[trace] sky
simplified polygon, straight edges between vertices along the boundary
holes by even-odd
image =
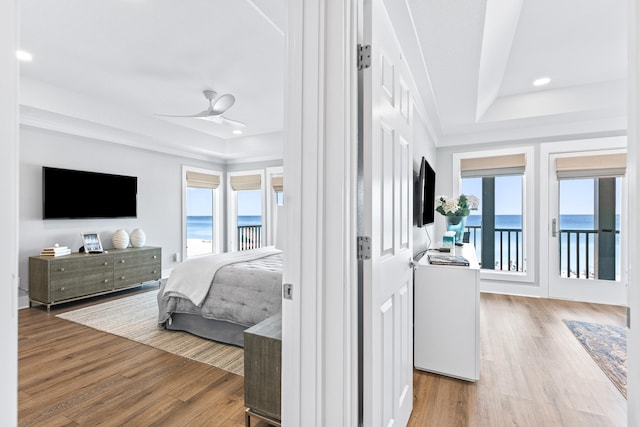
[[[561,181],[560,194],[560,214],[587,215],[594,215],[594,179],[572,179]],[[521,213],[522,199],[522,176],[506,176],[504,177],[496,177],[496,215],[517,215]],[[475,195],[481,198],[482,192],[482,178],[462,179],[462,193]],[[616,211],[620,213],[620,185],[618,185],[616,199],[618,206]],[[481,205],[477,211],[472,211],[472,215],[481,215]]]
[[[187,188],[187,212],[189,216],[212,216],[212,191],[207,189]],[[238,191],[238,216],[261,216],[261,190],[251,190],[247,191]]]

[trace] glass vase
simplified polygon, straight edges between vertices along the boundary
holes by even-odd
[[[461,243],[463,239],[463,235],[465,230],[466,220],[466,216],[445,216],[446,222],[447,231],[451,231],[455,232],[455,243]]]

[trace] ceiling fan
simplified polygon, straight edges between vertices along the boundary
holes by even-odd
[[[209,107],[205,110],[199,113],[191,115],[159,115],[166,117],[197,118],[210,121],[218,124],[225,125],[237,128],[241,128],[246,127],[244,123],[226,118],[221,115],[234,105],[235,101],[235,97],[231,94],[225,94],[218,96],[215,91],[207,89],[203,91],[204,96],[209,102]]]

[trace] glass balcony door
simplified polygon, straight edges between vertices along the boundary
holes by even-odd
[[[597,171],[570,174],[566,176],[557,173],[557,157],[551,156],[550,169],[553,175],[550,179],[549,198],[550,237],[549,242],[549,296],[559,298],[599,303],[625,305],[627,292],[625,282],[622,277],[622,265],[624,234],[622,214],[624,180],[624,176],[608,176]]]

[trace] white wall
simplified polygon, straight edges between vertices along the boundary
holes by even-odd
[[[90,231],[99,233],[105,249],[112,247],[111,240],[113,232],[121,228],[130,231],[138,227],[144,230],[147,238],[146,245],[162,247],[162,265],[164,278],[175,265],[172,255],[181,251],[182,214],[181,209],[181,175],[182,165],[187,165],[225,170],[225,165],[180,157],[46,130],[22,126],[20,138],[19,270],[21,289],[28,289],[28,257],[39,254],[42,248],[57,243],[68,246],[75,251],[82,245],[80,233]],[[41,169],[43,165],[64,168],[138,176],[138,217],[134,219],[52,220],[42,220],[41,192]],[[21,290],[20,306],[24,307],[27,303],[26,294]],[[91,193],[77,195],[90,201]]]
[[[437,186],[440,178],[439,173],[439,165],[437,160],[435,143],[422,119],[419,115],[414,113],[413,146],[413,158],[414,184],[419,174],[421,159],[423,155],[436,172],[436,184]],[[418,255],[429,247],[434,245],[434,236],[435,226],[431,225],[419,228],[415,225],[416,219],[414,214],[413,241],[413,249],[414,257]],[[438,192],[436,187],[436,194],[440,194]]]

